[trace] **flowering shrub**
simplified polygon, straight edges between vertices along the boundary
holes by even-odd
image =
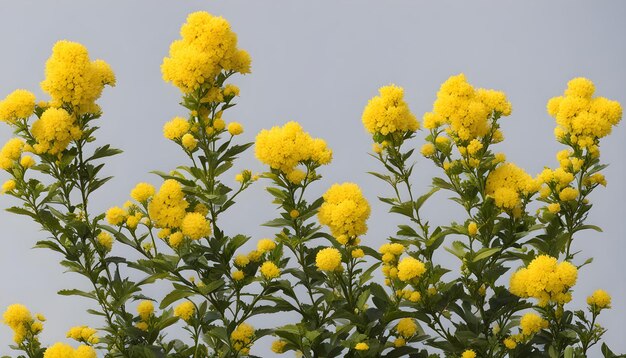
[[[14,333],[12,348],[29,357],[96,357],[97,350],[108,357],[250,357],[256,340],[269,335],[276,337],[270,348],[277,354],[292,350],[305,357],[543,357],[585,357],[606,331],[597,322],[599,315],[611,306],[611,296],[602,289],[589,294],[585,309],[571,305],[579,270],[592,261],[571,249],[579,231],[601,229],[586,223],[592,190],[605,183],[599,148],[600,142],[622,118],[620,103],[596,96],[593,82],[583,78],[571,79],[563,96],[548,101],[548,113],[556,119],[555,137],[567,148],[557,154],[559,168],[547,168],[534,178],[493,149],[504,137],[498,121],[511,114],[511,105],[503,92],[474,88],[461,73],[442,83],[431,111],[421,118],[425,140],[419,153],[441,170],[427,193],[416,193],[413,187],[415,151],[408,142],[418,134],[420,123],[405,101],[403,88],[393,85],[383,87],[365,106],[361,121],[373,140],[373,157],[381,164],[381,172],[370,173],[390,186],[392,196],[378,198],[406,220],[378,251],[366,244],[370,204],[356,183],[332,184],[320,198],[312,197],[306,189],[319,183],[333,153],[324,140],[312,136],[296,121],[259,132],[254,143],[239,143],[244,125],[226,121],[240,90],[227,82],[233,75],[250,73],[251,57],[237,46],[237,37],[225,19],[200,12],[191,14],[162,64],[163,79],[181,89],[183,113],[164,124],[162,135],[187,155],[187,162],[168,172],[157,172],[162,184],[138,183],[130,193],[130,201],[99,214],[92,211],[89,198],[111,178],[99,175],[107,159],[121,151],[98,143],[96,121],[102,114],[97,102],[105,86],[115,86],[115,76],[104,60],[91,60],[83,45],[67,41],[57,42],[46,65],[46,77],[40,86],[51,100],[37,102],[33,93],[18,89],[0,102],[0,117],[16,134],[0,149],[0,167],[8,176],[1,190],[22,203],[6,210],[32,218],[49,236],[34,245],[57,252],[65,269],[82,276],[91,286],[91,290],[65,289],[58,294],[81,296],[94,302],[88,313],[101,317],[102,327],[72,326],[66,336],[79,344],[59,342],[45,348],[39,339],[46,318],[17,303],[7,307],[2,320]],[[243,191],[262,179],[278,210],[278,217],[264,224],[277,230],[272,238],[256,238],[255,250],[245,251],[249,236],[227,233],[219,218]],[[422,205],[438,191],[448,191],[465,212],[466,220],[441,226],[430,226]],[[258,175],[244,169],[232,179],[224,175],[253,144],[255,156],[267,169]],[[289,312],[293,323],[276,327],[254,328],[249,322],[253,316]],[[171,283],[171,290],[158,297],[147,297],[143,288],[156,282]],[[443,267],[434,255],[444,249],[459,259],[459,269]],[[122,245],[140,256],[139,260],[111,255],[112,245]],[[187,339],[170,339],[174,324],[188,332]],[[605,357],[617,356],[602,342],[601,350]]]

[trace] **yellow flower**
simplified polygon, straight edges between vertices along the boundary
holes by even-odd
[[[297,168],[295,168],[288,173],[287,172],[286,177],[291,183],[295,184],[299,184],[305,179],[307,175],[306,172]]]
[[[250,325],[246,323],[240,323],[231,334],[230,339],[232,344],[235,349],[241,353],[246,354],[248,353],[254,339],[254,328]]]
[[[364,342],[360,342],[355,345],[355,349],[359,351],[365,351],[369,350],[369,346],[368,344]]]
[[[184,236],[182,232],[178,231],[178,232],[173,233],[169,236],[168,241],[171,247],[176,248],[181,244],[184,239]]]
[[[140,317],[143,321],[146,321],[153,315],[154,311],[154,306],[152,301],[146,300],[142,300],[137,307],[137,311]]]
[[[406,282],[415,278],[418,278],[423,275],[426,271],[425,265],[420,261],[412,257],[406,257],[400,261],[398,265],[398,278],[401,280]]]
[[[5,193],[13,190],[16,188],[16,184],[15,180],[11,179],[6,181],[5,181],[2,186],[0,193]]]
[[[587,298],[587,304],[595,308],[600,309],[610,308],[611,302],[611,296],[604,290],[599,289],[594,291],[592,295]]]
[[[475,351],[471,350],[466,350],[462,353],[461,358],[476,358],[477,355],[476,355]]]
[[[193,303],[189,301],[186,301],[182,303],[175,307],[174,312],[174,316],[178,317],[186,321],[189,321],[195,311],[195,307]]]
[[[234,260],[234,264],[238,267],[243,267],[247,266],[250,261],[247,255],[237,255]]]
[[[402,318],[398,323],[396,327],[396,331],[403,337],[405,338],[409,338],[413,336],[417,331],[417,325],[413,319],[409,318]]]
[[[74,358],[74,349],[69,345],[61,342],[57,342],[51,346],[46,349],[43,358]]]
[[[527,313],[521,318],[520,323],[520,327],[524,336],[529,337],[535,334],[541,330],[548,327],[548,322],[535,313]]]
[[[562,201],[569,201],[573,200],[577,198],[579,193],[578,190],[570,187],[569,187],[562,189],[559,195],[559,199]]]
[[[276,265],[276,264],[270,261],[267,261],[262,264],[260,271],[264,278],[270,280],[274,278],[276,278],[280,276],[280,270]]]
[[[356,259],[364,257],[365,255],[363,250],[359,248],[360,249],[353,249],[351,252],[351,256]]]
[[[15,343],[20,344],[25,338],[28,329],[31,325],[33,323],[33,319],[30,312],[24,305],[20,304],[13,304],[8,306],[6,310],[3,315],[3,319],[4,323],[10,327],[14,331],[14,335],[13,339]]]
[[[122,224],[125,220],[128,214],[125,210],[119,207],[116,206],[109,209],[106,214],[107,221],[112,225],[117,226]]]
[[[184,148],[189,151],[193,151],[197,146],[198,141],[197,140],[192,134],[188,133],[187,133],[182,136],[181,142]]]
[[[95,344],[99,342],[99,338],[97,336],[97,330],[86,326],[75,326],[68,331],[66,335],[67,338],[71,338],[77,341],[86,343]]]
[[[237,48],[237,37],[226,20],[221,17],[215,17],[206,12],[194,12],[187,17],[186,23],[182,26],[180,31],[182,38],[173,42],[169,50],[169,57],[164,58],[161,68],[164,80],[173,84],[184,93],[189,93],[197,89],[204,84],[214,83],[218,74],[222,71],[234,71],[244,74],[250,72],[250,57],[247,52]]]
[[[135,323],[135,327],[143,331],[147,331],[149,327],[148,323],[142,321]]]
[[[506,163],[499,166],[488,175],[485,188],[486,194],[493,197],[497,206],[503,209],[509,210],[513,209],[521,204],[520,195],[529,195],[538,191],[540,186],[540,182],[534,179],[523,170],[512,163]]]
[[[132,190],[130,194],[131,197],[138,202],[145,203],[148,199],[154,195],[155,191],[155,187],[148,183],[143,182],[137,184]]]
[[[342,257],[340,252],[336,249],[332,247],[328,247],[330,248],[325,248],[319,251],[316,256],[316,265],[319,270],[324,271],[334,271],[341,265]]]
[[[191,240],[197,240],[201,238],[210,236],[212,231],[209,223],[206,219],[203,214],[192,212],[194,213],[187,213],[184,218],[182,222],[181,228],[184,235],[188,236]]]
[[[285,352],[285,348],[287,344],[287,342],[283,340],[276,340],[272,343],[271,350],[275,353],[280,354]]]
[[[231,278],[232,276],[233,280],[238,281],[243,280],[245,276],[244,272],[240,270],[238,270],[233,272]]]
[[[162,185],[148,205],[148,210],[150,217],[155,223],[156,226],[162,228],[179,228],[186,215],[185,209],[189,206],[185,199],[182,187],[178,181],[171,179],[167,179]]]
[[[379,133],[383,135],[398,132],[415,132],[419,127],[416,117],[412,114],[407,104],[404,100],[404,90],[400,87],[393,85],[384,86],[379,89],[379,96],[372,97],[365,108],[362,117],[362,121],[366,129],[372,134]]]
[[[35,95],[27,90],[18,89],[7,96],[4,100],[0,101],[0,120],[5,121],[10,124],[14,123],[19,119],[25,119],[29,117],[34,113],[35,107]]]
[[[35,161],[31,156],[27,155],[26,155],[22,157],[20,161],[20,165],[25,168],[30,168],[35,165]]]
[[[55,155],[65,150],[71,141],[79,139],[82,134],[81,130],[76,124],[74,118],[65,110],[61,108],[48,108],[43,113],[39,119],[33,123],[31,131],[36,143],[33,147],[37,154],[46,153]]]
[[[533,260],[527,267],[519,270],[512,275],[510,281],[510,292],[519,297],[526,298],[532,297],[539,300],[538,305],[545,306],[548,302],[552,301],[563,304],[571,301],[571,293],[568,292],[571,287],[575,285],[577,278],[577,271],[576,267],[567,261],[558,263],[556,258],[545,255],[540,255]]]
[[[516,348],[517,346],[517,344],[513,338],[508,337],[503,340],[503,342],[504,344],[507,349],[511,349],[511,350]]]
[[[429,157],[435,154],[436,150],[435,146],[432,143],[428,142],[423,145],[420,150],[421,154],[426,157]]]
[[[163,128],[163,134],[166,139],[173,140],[181,139],[188,132],[190,128],[190,124],[186,119],[179,117],[175,117],[170,121],[165,124]]]
[[[620,122],[622,115],[622,108],[619,102],[610,100],[603,97],[593,97],[595,90],[595,86],[589,79],[582,78],[575,78],[568,82],[567,87],[563,96],[550,99],[547,106],[548,113],[555,118],[557,126],[555,130],[555,135],[559,141],[569,135],[570,142],[579,147],[591,150],[599,139],[611,133],[612,127]]]
[[[297,122],[288,122],[282,127],[275,126],[269,130],[263,130],[256,136],[255,147],[255,155],[258,160],[274,169],[278,169],[285,173],[289,173],[300,163],[307,161],[313,161],[320,165],[328,164],[332,158],[332,151],[328,149],[325,142],[321,139],[312,138]]]
[[[548,205],[548,211],[554,214],[558,213],[561,209],[561,208],[559,203],[552,203]]]
[[[478,230],[477,224],[473,221],[469,223],[467,227],[468,233],[470,236],[474,236],[477,234]]]
[[[292,219],[294,219],[298,218],[300,214],[298,210],[294,209],[292,210],[291,210],[289,214]]]
[[[242,125],[240,123],[236,122],[231,122],[230,124],[229,122],[227,129],[229,133],[233,136],[239,135],[243,133],[244,130]]]
[[[358,236],[366,233],[367,229],[366,221],[369,217],[370,213],[370,208],[369,204],[362,194],[360,188],[355,183],[344,183],[342,184],[334,184],[323,196],[324,201],[318,213],[319,222],[329,227],[333,236],[347,235],[349,237]]]
[[[64,103],[72,104],[74,110],[80,114],[85,113],[100,113],[100,108],[94,103],[100,96],[105,85],[114,86],[116,81],[115,76],[109,65],[101,60],[91,61],[86,48],[78,43],[67,41],[59,41],[53,47],[51,57],[47,60],[45,72],[46,76],[45,80],[41,82],[41,89],[52,97],[52,106],[59,106]]]
[[[223,90],[223,95],[226,97],[230,97],[239,96],[240,90],[236,85],[229,84],[225,86]]]
[[[113,238],[108,232],[104,231],[101,231],[97,236],[97,240],[100,245],[108,252],[111,251],[113,243]]]
[[[262,253],[264,253],[268,252],[272,250],[276,247],[276,243],[273,240],[269,239],[261,239],[257,244],[257,250]]]

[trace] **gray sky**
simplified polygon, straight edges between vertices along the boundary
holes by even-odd
[[[333,1],[303,2],[281,1],[44,1],[1,1],[0,6],[0,42],[3,46],[0,70],[0,98],[17,88],[27,88],[43,99],[39,84],[44,75],[44,64],[56,40],[66,39],[86,44],[92,58],[103,58],[117,74],[118,87],[106,89],[100,103],[104,112],[97,139],[126,151],[109,162],[105,173],[116,177],[92,201],[101,210],[124,203],[132,186],[140,180],[160,184],[150,170],[169,170],[183,162],[184,154],[161,136],[162,123],[184,113],[178,89],[162,81],[159,67],[187,14],[201,9],[227,18],[239,36],[239,46],[249,51],[253,59],[252,74],[234,79],[241,88],[239,103],[225,119],[243,122],[245,129],[242,140],[252,142],[257,131],[295,119],[314,136],[325,138],[334,152],[334,163],[321,171],[325,178],[312,189],[311,197],[322,193],[334,182],[353,181],[361,185],[373,208],[369,232],[363,242],[376,248],[394,231],[398,218],[386,213],[387,208],[376,201],[376,195],[389,194],[383,183],[363,173],[380,169],[367,154],[372,142],[359,120],[364,106],[383,84],[394,83],[404,87],[407,101],[418,118],[431,109],[439,85],[450,76],[463,71],[474,86],[504,90],[513,105],[513,114],[501,121],[506,141],[498,146],[511,160],[534,175],[546,165],[556,166],[555,152],[564,148],[553,139],[554,120],[544,111],[548,98],[562,94],[569,79],[583,75],[596,83],[597,94],[626,104],[626,42],[622,39],[625,29],[626,2],[536,1],[417,2]],[[594,192],[589,223],[601,226],[605,233],[583,233],[573,245],[581,251],[580,262],[593,255],[595,262],[581,271],[573,305],[583,309],[585,297],[599,287],[612,293],[614,308],[601,316],[600,323],[609,330],[604,339],[617,352],[626,352],[622,329],[626,316],[626,282],[618,265],[626,253],[624,214],[625,191],[624,130],[623,124],[601,143],[602,161],[611,165],[604,171],[609,185]],[[57,290],[85,284],[75,276],[63,273],[56,254],[46,250],[29,250],[44,235],[25,218],[0,211],[3,247],[0,251],[0,309],[18,301],[48,317],[42,337],[45,344],[63,339],[70,326],[95,322],[84,311],[87,305],[84,299],[56,296]],[[273,218],[271,200],[260,181],[241,198],[222,222],[227,234],[244,233],[259,239],[274,232],[257,224]],[[427,206],[426,216],[437,225],[459,217],[444,193],[437,194]],[[419,159],[415,186],[424,191],[437,172],[427,160]],[[242,156],[235,169],[263,170],[250,150]],[[0,353],[5,354],[12,335],[4,325],[0,329]],[[269,340],[263,340],[251,352],[266,355]],[[8,126],[0,126],[0,143],[12,137]],[[455,268],[459,264],[446,253],[440,259]],[[2,209],[16,203],[4,195],[0,200]],[[414,145],[419,148],[425,135],[421,131]]]

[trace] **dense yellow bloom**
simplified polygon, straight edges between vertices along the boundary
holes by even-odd
[[[611,296],[604,290],[599,289],[594,291],[592,295],[587,298],[587,304],[593,307],[600,309],[610,308],[611,302]]]
[[[254,328],[250,325],[246,323],[240,323],[231,334],[230,339],[234,349],[243,354],[248,354],[251,346],[254,339]]]
[[[324,203],[322,204],[318,213],[318,218],[320,223],[329,227],[333,236],[347,235],[349,237],[358,236],[366,233],[367,229],[366,221],[369,217],[371,211],[369,204],[362,194],[360,189],[357,184],[351,183],[344,183],[342,184],[335,184],[323,195]]]
[[[120,225],[124,222],[128,214],[125,210],[119,207],[116,206],[109,209],[106,214],[106,218],[109,223],[110,224],[115,226]]]
[[[275,353],[280,354],[285,352],[285,348],[287,344],[287,342],[283,340],[276,340],[272,343],[271,347],[271,350]]]
[[[95,349],[93,347],[85,345],[81,345],[75,350],[73,358],[95,358],[97,357]]]
[[[79,139],[82,134],[80,128],[76,126],[74,118],[65,110],[61,108],[48,108],[41,116],[38,120],[33,123],[31,131],[36,143],[33,147],[36,153],[47,153],[55,155],[66,149],[71,141]]]
[[[189,301],[186,301],[182,303],[175,307],[174,312],[174,316],[178,317],[186,321],[189,321],[195,311],[195,307],[193,303]]]
[[[359,351],[364,351],[369,350],[369,346],[368,344],[364,342],[360,342],[355,345],[355,349]]]
[[[258,241],[257,246],[257,250],[263,253],[264,253],[268,252],[272,250],[276,247],[276,243],[273,240],[269,239],[262,239]]]
[[[396,327],[396,331],[403,337],[405,338],[409,338],[415,334],[417,330],[418,326],[412,318],[402,318],[398,323]]]
[[[365,256],[365,254],[363,250],[359,248],[360,249],[353,249],[351,252],[352,259],[353,258],[361,258]]]
[[[332,156],[332,151],[328,148],[324,140],[317,138],[313,138],[296,122],[287,122],[283,127],[274,126],[269,130],[263,130],[256,136],[255,147],[255,155],[258,160],[274,169],[278,169],[285,173],[289,173],[300,163],[312,161],[320,165],[324,165],[330,163]]]
[[[286,178],[292,183],[295,184],[299,184],[306,178],[307,174],[306,172],[297,168],[295,168],[286,174]]]
[[[14,123],[19,119],[25,119],[29,117],[34,113],[35,107],[35,95],[27,90],[18,89],[7,96],[4,100],[0,101],[0,120],[5,121],[10,124]]]
[[[65,343],[58,342],[47,348],[44,354],[44,358],[75,358],[73,347]]]
[[[478,231],[478,227],[476,223],[472,221],[472,222],[469,223],[467,227],[468,233],[470,236],[474,236],[476,235]]]
[[[86,48],[78,43],[67,41],[59,41],[53,47],[51,57],[47,60],[45,72],[46,78],[41,84],[41,88],[52,97],[53,106],[59,106],[63,103],[70,103],[78,113],[99,113],[101,109],[94,103],[100,96],[105,85],[115,86],[115,76],[109,65],[101,60],[91,61]]]
[[[559,194],[559,199],[562,201],[568,201],[573,200],[577,198],[579,193],[578,190],[570,187],[565,187]]]
[[[376,96],[369,100],[362,115],[362,121],[366,129],[373,134],[379,133],[383,135],[398,132],[414,132],[419,128],[419,124],[404,100],[404,92],[403,88],[393,85],[384,86],[379,89],[379,96]]]
[[[2,186],[0,192],[1,193],[5,193],[13,190],[16,188],[16,184],[15,180],[11,179],[6,181],[2,184]]]
[[[186,209],[188,205],[183,193],[181,184],[177,181],[172,179],[167,179],[162,185],[151,201],[148,206],[148,210],[150,217],[155,223],[157,227],[170,228],[178,228],[182,223],[186,215]]]
[[[476,358],[477,356],[475,352],[476,351],[470,350],[466,350],[462,353],[461,358]]]
[[[188,133],[187,133],[183,135],[181,139],[181,143],[186,150],[191,151],[192,151],[197,147],[198,141],[192,134]]]
[[[332,247],[328,247],[330,248],[325,248],[319,251],[316,256],[316,265],[319,270],[324,271],[335,271],[341,264],[342,259],[341,254],[338,250]]]
[[[230,124],[229,122],[227,129],[230,134],[234,136],[242,134],[244,130],[242,125],[240,123],[236,122],[231,122]]]
[[[146,321],[153,315],[154,311],[154,306],[152,301],[146,300],[142,300],[137,307],[137,311],[140,317],[143,321]]]
[[[20,165],[25,168],[30,168],[35,165],[35,161],[31,156],[27,155],[26,155],[22,157],[20,161]]]
[[[92,344],[96,344],[99,342],[99,338],[97,336],[97,330],[86,326],[75,326],[68,331],[66,336],[80,342],[83,342]]]
[[[235,281],[239,281],[243,279],[244,279],[245,275],[243,271],[239,270],[235,271],[234,271],[231,276]]]
[[[265,261],[262,265],[260,269],[261,274],[267,279],[270,280],[274,278],[276,278],[280,276],[280,270],[276,264],[270,261]]]
[[[13,165],[16,160],[21,156],[22,151],[24,147],[24,141],[19,138],[11,138],[0,150],[0,168],[6,170],[10,169]]]
[[[583,148],[591,148],[597,144],[598,139],[610,134],[613,126],[617,125],[620,121],[622,116],[622,108],[619,102],[610,100],[603,97],[593,97],[595,90],[595,86],[590,80],[581,77],[570,80],[563,96],[551,98],[547,106],[548,113],[556,119],[557,129],[555,133],[559,141],[567,135],[571,143]]]
[[[202,214],[193,212],[194,213],[187,213],[183,219],[181,227],[183,234],[187,236],[193,240],[197,240],[201,238],[206,237],[211,235],[211,228],[210,224]]]
[[[190,128],[189,121],[181,117],[175,117],[170,121],[165,123],[163,127],[163,134],[166,139],[173,140],[181,139],[185,134],[189,132]]]
[[[137,184],[131,191],[130,196],[135,200],[139,202],[144,203],[151,197],[155,194],[155,187],[148,183],[143,182]]]
[[[426,143],[421,147],[420,152],[423,156],[428,157],[433,156],[431,155],[435,154],[436,150],[435,146],[432,143],[428,142],[430,143]]]
[[[237,255],[234,260],[234,264],[238,267],[244,267],[248,265],[250,261],[247,255]]]
[[[181,244],[184,239],[184,236],[182,232],[178,231],[178,232],[173,233],[169,236],[168,241],[171,247],[176,248]]]
[[[521,204],[520,195],[529,195],[538,191],[540,186],[540,182],[534,179],[523,170],[512,163],[506,163],[499,166],[488,175],[485,188],[486,194],[493,197],[497,206],[503,209],[509,210],[513,209]]]
[[[15,343],[20,344],[24,340],[28,330],[34,320],[33,319],[30,312],[27,307],[21,304],[13,304],[8,306],[6,310],[3,315],[3,322],[10,327],[14,331],[14,335],[13,339]]]
[[[558,213],[561,209],[561,208],[559,203],[552,203],[548,205],[548,211],[554,214]]]
[[[184,93],[189,93],[200,87],[204,83],[213,83],[219,73],[223,70],[230,70],[244,74],[250,72],[250,55],[245,51],[237,48],[237,37],[226,20],[221,17],[215,17],[206,12],[196,12],[189,15],[186,22],[181,28],[180,32],[182,39],[174,41],[171,45],[169,51],[169,57],[164,58],[161,68],[164,80],[173,84]]]
[[[113,243],[113,238],[108,232],[104,231],[101,231],[97,236],[97,240],[100,245],[107,251],[111,251]]]
[[[506,337],[503,341],[504,344],[507,349],[515,349],[517,346],[517,344],[515,340],[509,337],[507,339]]]
[[[521,318],[520,323],[521,332],[524,336],[528,337],[534,335],[542,329],[548,328],[548,322],[535,313],[531,313],[527,313]]]
[[[449,125],[447,131],[455,140],[467,143],[474,139],[482,138],[489,133],[491,129],[489,119],[494,117],[494,112],[504,116],[511,115],[511,106],[504,93],[492,90],[475,89],[467,82],[463,73],[451,77],[442,84],[433,105],[433,111],[425,114],[424,119],[425,126],[430,129],[435,128],[445,123]]]
[[[408,281],[421,276],[425,273],[426,269],[425,265],[420,261],[412,257],[406,257],[399,262],[397,267],[398,271],[398,278],[403,281]]]
[[[545,255],[540,255],[533,260],[527,267],[519,270],[512,275],[510,281],[510,292],[519,297],[526,298],[537,298],[539,306],[545,306],[551,301],[563,304],[571,301],[571,293],[568,292],[571,287],[575,285],[577,278],[577,270],[575,266],[568,262],[564,262],[558,263],[556,258]]]

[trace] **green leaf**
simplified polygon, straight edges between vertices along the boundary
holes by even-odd
[[[166,295],[163,299],[160,304],[160,309],[164,309],[173,303],[181,299],[189,297],[194,295],[195,293],[193,291],[189,291],[180,289],[175,289],[175,290]]]
[[[86,292],[76,289],[65,289],[57,292],[59,295],[68,296],[80,296],[90,298],[95,300],[96,299],[96,295],[92,292]]]
[[[477,262],[481,260],[485,259],[493,255],[501,250],[501,248],[483,248],[477,252],[472,261],[473,262]]]

